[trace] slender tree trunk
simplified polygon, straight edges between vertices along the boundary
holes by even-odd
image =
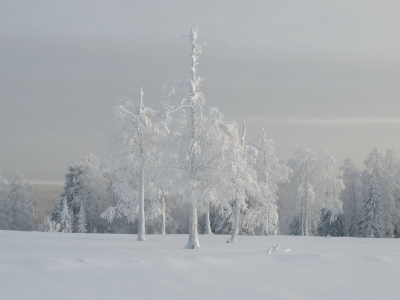
[[[305,224],[304,223],[304,196],[302,197],[301,208],[300,225],[300,235],[302,236],[306,235],[304,233]]]
[[[304,230],[305,232],[305,236],[308,236],[309,235],[308,222],[307,205],[305,208],[305,230]]]
[[[196,75],[197,55],[195,52],[196,46],[197,32],[192,27],[191,32],[192,51],[191,56],[191,82],[190,80],[191,106],[190,108],[191,112],[192,130],[191,134],[194,141],[196,141],[196,120],[195,97],[197,92],[196,79]],[[188,244],[183,249],[192,249],[199,248],[200,246],[198,238],[198,231],[197,208],[197,201],[194,197],[194,192],[192,189],[191,194],[192,197],[191,202],[191,212],[189,228],[189,237]],[[195,153],[191,152],[191,170],[190,175],[192,179],[196,169],[194,165],[195,159]]]
[[[208,202],[206,206],[205,221],[205,234],[213,234],[211,229],[210,222],[209,208],[210,204]]]
[[[307,236],[309,235],[308,222],[308,212],[307,214],[308,206],[308,190],[309,186],[307,184],[306,189],[306,191],[304,199],[304,235]]]
[[[145,222],[144,203],[144,183],[145,185],[144,178],[144,169],[142,166],[140,173],[140,188],[139,205],[139,209],[138,228],[138,236],[137,240],[140,241],[145,241]]]
[[[199,239],[198,241],[198,236],[197,223],[198,225],[197,218],[197,204],[195,200],[196,199],[192,199],[191,210],[192,208],[191,215],[189,229],[189,239],[188,244],[183,248],[186,249],[191,249],[200,248]]]
[[[196,103],[198,95],[197,89],[199,82],[198,77],[196,76],[197,68],[196,70],[198,54],[196,42],[197,38],[197,30],[191,27],[191,32],[190,39],[192,44],[191,61],[191,76],[190,85],[188,93],[189,97],[191,118],[191,137],[192,141],[197,141],[196,122],[196,112],[198,109],[198,103]],[[183,249],[192,249],[199,248],[200,246],[198,238],[198,232],[197,209],[197,200],[194,196],[194,191],[192,187],[191,194],[191,212],[189,228],[189,239],[188,243]],[[190,178],[195,178],[196,173],[195,160],[196,156],[195,152],[191,148],[189,152],[190,154],[191,166],[190,175],[189,173]]]
[[[166,210],[164,194],[164,189],[162,189],[161,201],[162,203],[162,223],[161,234],[164,235],[166,234],[166,214],[165,210]]]
[[[236,200],[236,207],[235,211],[234,226],[232,236],[231,238],[227,240],[227,243],[236,243],[238,234],[239,232],[239,215],[240,209],[239,202],[240,201]]]

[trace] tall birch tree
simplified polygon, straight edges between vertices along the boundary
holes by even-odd
[[[265,130],[262,127],[262,134],[256,137],[251,144],[251,150],[248,155],[249,162],[257,173],[257,180],[260,191],[259,197],[249,197],[249,206],[244,217],[244,224],[249,228],[248,232],[252,234],[277,234],[279,221],[278,216],[277,196],[278,184],[288,181],[288,177],[293,172],[284,163],[280,162],[275,154],[272,140],[267,139]]]
[[[163,111],[165,121],[168,125],[169,133],[163,141],[163,155],[169,158],[168,167],[173,182],[174,192],[181,194],[184,202],[188,203],[190,207],[189,228],[189,239],[185,248],[192,249],[200,247],[198,236],[198,210],[217,198],[209,196],[219,178],[218,165],[222,160],[222,152],[229,142],[228,136],[234,125],[223,122],[223,115],[215,108],[211,108],[207,111],[204,110],[205,98],[199,89],[202,79],[197,74],[198,57],[202,50],[202,45],[197,44],[197,30],[192,28],[189,37],[191,44],[191,50],[188,54],[191,60],[191,78],[185,82],[174,80],[169,86],[170,95],[175,94],[175,90],[178,88],[184,91],[184,96],[173,104],[167,105]]]
[[[294,230],[300,235],[304,236],[316,233],[322,209],[324,208],[330,211],[333,218],[342,212],[342,203],[337,196],[344,187],[342,181],[338,179],[333,179],[329,177],[329,173],[332,172],[335,162],[335,158],[328,153],[327,149],[323,149],[317,154],[307,148],[297,150],[295,154],[295,158],[288,161],[288,165],[293,171],[293,175],[289,178],[290,182],[282,186],[281,201],[289,201],[291,205],[287,205],[292,212],[293,204],[295,208],[293,217],[292,230],[295,223],[300,227]]]
[[[241,214],[241,210],[244,212],[247,208],[246,200],[250,197],[256,197],[260,195],[259,185],[258,187],[256,172],[250,165],[247,160],[247,155],[248,148],[245,142],[246,126],[243,120],[243,125],[242,134],[239,139],[237,133],[233,138],[233,148],[229,149],[224,153],[226,161],[225,165],[227,168],[224,177],[227,183],[226,185],[227,189],[226,193],[234,207],[232,237],[226,241],[228,243],[236,243],[240,228]]]
[[[119,99],[115,106],[115,114],[120,126],[120,130],[113,135],[110,142],[110,152],[109,161],[112,170],[116,172],[117,179],[114,185],[114,192],[119,196],[119,201],[115,207],[109,207],[101,216],[111,221],[116,216],[124,215],[128,217],[128,220],[133,221],[137,215],[138,225],[138,241],[145,241],[145,209],[144,205],[145,195],[145,191],[146,173],[152,166],[154,151],[159,139],[159,129],[153,122],[156,112],[143,104],[143,89],[141,89],[140,98],[140,103],[137,104],[126,98]]]

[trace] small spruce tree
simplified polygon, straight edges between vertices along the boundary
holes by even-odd
[[[380,187],[376,168],[372,173],[370,181],[367,188],[368,192],[366,197],[364,201],[364,206],[360,216],[360,237],[381,237],[383,233],[383,219],[382,221],[383,208],[380,190],[379,192]]]
[[[333,216],[331,211],[329,210],[323,209],[321,213],[321,217],[318,229],[318,234],[321,236],[330,236],[335,237],[340,236],[344,236],[344,223],[343,214],[339,214],[337,217]]]
[[[82,201],[81,203],[80,210],[78,214],[77,224],[77,228],[76,232],[79,233],[85,233],[87,232],[86,227],[86,220],[84,208]]]
[[[67,204],[67,199],[65,198],[63,199],[63,203],[62,210],[60,216],[60,231],[64,233],[71,233],[72,231],[71,221],[71,217],[69,213],[69,210]]]
[[[289,225],[289,234],[292,235],[301,235],[300,224],[300,216],[298,213],[293,219]]]

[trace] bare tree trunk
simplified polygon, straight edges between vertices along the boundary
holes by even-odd
[[[231,238],[227,240],[227,243],[236,243],[238,234],[239,232],[239,213],[240,211],[239,202],[240,201],[236,200],[236,207],[235,211],[234,226],[232,236]]]
[[[305,208],[305,219],[304,217],[305,221],[305,228],[304,232],[305,231],[304,233],[306,233],[303,235],[307,236],[309,235],[308,224],[308,220],[307,209],[307,205]]]
[[[300,224],[300,235],[302,236],[306,235],[304,233],[305,224],[304,219],[304,197],[302,197],[301,205],[301,209]]]
[[[140,241],[145,241],[145,223],[144,204],[144,183],[145,185],[144,178],[144,169],[142,166],[140,173],[140,188],[139,205],[139,209],[138,228],[138,236],[137,240]]]
[[[210,204],[208,203],[206,207],[205,220],[205,234],[213,234],[211,229],[210,222],[209,208]]]
[[[189,239],[188,244],[183,248],[186,249],[191,249],[200,248],[199,240],[198,239],[197,220],[197,204],[195,200],[196,199],[192,199],[192,203],[191,208],[192,208],[190,221],[189,228]]]
[[[165,210],[166,210],[164,194],[164,189],[162,189],[161,201],[162,203],[162,223],[161,234],[164,235],[166,234],[166,214]]]
[[[308,206],[308,196],[309,198],[308,189],[309,187],[307,183],[306,190],[306,191],[304,199],[304,235],[307,236],[309,235],[308,222],[308,212],[307,214]]]

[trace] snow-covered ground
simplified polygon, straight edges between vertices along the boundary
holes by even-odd
[[[375,239],[275,236],[239,236],[237,244],[226,243],[228,236],[200,236],[201,249],[192,250],[182,249],[187,241],[188,235],[149,235],[146,242],[137,242],[134,235],[88,234],[74,234],[0,231],[0,299],[228,299],[400,299],[400,239]],[[279,250],[269,249],[280,243]]]

